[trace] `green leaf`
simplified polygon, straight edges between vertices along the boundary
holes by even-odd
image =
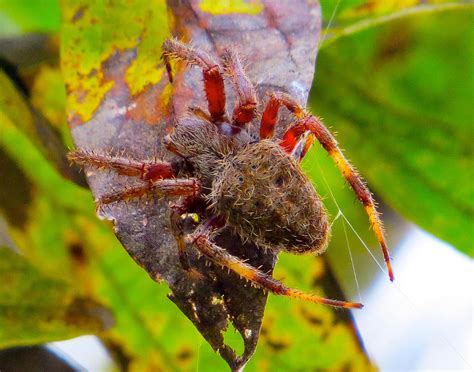
[[[0,288],[0,348],[22,345],[27,345],[70,338],[89,333],[98,333],[105,329],[111,322],[110,314],[96,302],[88,299],[77,297],[72,287],[65,282],[47,277],[30,264],[26,259],[8,248],[0,247],[0,267],[1,279],[4,284]]]
[[[474,89],[472,74],[473,36],[472,15],[466,12],[448,12],[444,14],[400,20],[381,29],[371,29],[344,39],[323,50],[318,65],[318,73],[311,100],[313,111],[324,117],[326,123],[336,130],[342,147],[368,180],[370,185],[383,200],[403,215],[440,238],[446,240],[468,255],[474,255],[471,233],[474,212],[474,193],[471,183],[474,176],[472,133],[472,103],[468,98]]]
[[[266,368],[271,371],[276,370],[337,370],[370,371],[375,368],[368,359],[361,345],[357,334],[352,332],[352,317],[349,312],[339,311],[326,306],[320,306],[276,296],[269,296],[259,343],[256,353],[247,366],[246,371],[259,371]],[[318,257],[282,254],[274,273],[274,277],[283,278],[286,284],[309,292],[316,293],[333,298],[345,298],[331,269],[323,257]]]
[[[0,182],[0,195],[8,196],[7,203],[0,197],[1,209],[9,223],[8,232],[11,238],[34,266],[56,278],[84,298],[92,298],[104,304],[113,311],[114,327],[106,331],[92,330],[102,338],[112,351],[127,356],[130,368],[141,370],[163,369],[167,366],[174,369],[187,367],[197,359],[197,351],[195,345],[199,345],[200,335],[189,322],[166,297],[169,290],[165,285],[158,285],[134,262],[116,239],[110,226],[100,221],[94,213],[94,204],[89,192],[63,179],[23,134],[0,113],[0,146],[1,152],[0,173],[11,175]],[[55,325],[51,324],[51,333],[46,333],[40,343],[68,337],[52,337]],[[214,352],[210,348],[201,351],[201,355],[206,353],[215,360]],[[18,329],[13,320],[9,328]],[[31,308],[32,318],[37,309]],[[0,270],[0,279],[4,280],[3,272]]]
[[[25,95],[18,90],[15,84],[3,70],[0,70],[0,85],[2,88],[0,91],[0,114],[3,119],[0,123],[0,131],[6,130],[7,126],[15,125],[21,130],[33,141],[46,157],[50,160],[63,176],[72,180],[79,184],[85,184],[84,180],[78,169],[73,168],[72,169],[66,156],[67,149],[63,142],[59,133],[58,129],[53,127],[43,115],[34,108]],[[64,90],[60,90],[55,92],[60,98],[61,92],[64,98]],[[46,112],[54,112],[51,107],[49,111],[45,108]],[[51,91],[45,89],[44,94]]]
[[[30,100],[34,109],[41,113],[51,126],[61,134],[62,141],[70,147],[72,146],[72,140],[67,123],[66,112],[66,91],[61,71],[59,65],[59,50],[55,49],[56,57],[55,64],[43,64],[38,67],[34,74],[30,89]]]
[[[321,1],[325,16],[326,25],[326,29],[321,47],[327,46],[341,37],[345,37],[382,24],[392,22],[401,18],[433,13],[442,12],[455,9],[466,9],[472,6],[472,2],[468,0],[459,0],[455,1],[451,0],[353,0],[341,1],[323,0]]]
[[[22,33],[41,32],[58,32],[60,24],[60,12],[58,0],[24,0],[18,1],[4,0],[0,0],[0,35],[9,35]]]
[[[107,93],[118,83],[113,75],[107,74],[108,67],[104,67],[104,63],[113,57],[117,51],[131,51],[135,49],[136,56],[123,73],[123,80],[132,95],[137,95],[152,84],[158,83],[164,74],[164,66],[159,64],[161,45],[169,35],[168,17],[165,0],[138,0],[131,2],[122,2],[108,3],[93,1],[76,0],[63,2],[62,11],[63,26],[61,33],[62,68],[68,88],[67,106],[70,124],[90,120]]]

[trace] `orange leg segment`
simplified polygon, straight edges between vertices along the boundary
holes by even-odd
[[[334,300],[320,297],[300,291],[296,289],[286,287],[285,285],[271,276],[246,263],[240,259],[232,255],[226,250],[213,243],[210,239],[211,233],[218,227],[222,227],[222,221],[215,217],[212,217],[202,224],[193,234],[186,237],[186,242],[195,246],[199,251],[203,255],[212,262],[217,265],[230,269],[244,279],[248,280],[254,285],[264,290],[267,290],[275,294],[294,298],[298,298],[307,301],[320,304],[324,304],[336,307],[351,308],[362,308],[363,304]]]

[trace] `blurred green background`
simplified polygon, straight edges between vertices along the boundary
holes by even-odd
[[[54,0],[0,1],[0,229],[0,305],[0,348],[43,343],[88,334],[98,334],[119,365],[122,360],[132,370],[217,370],[225,368],[225,364],[206,343],[192,325],[166,297],[168,290],[165,284],[157,285],[131,259],[115,238],[109,225],[97,219],[90,191],[77,185],[84,180],[67,167],[65,152],[72,144],[66,118],[66,92],[60,66],[61,6]],[[409,220],[468,256],[473,257],[473,91],[473,9],[469,1],[427,1],[321,0],[325,25],[309,107],[330,125],[348,156],[366,178],[384,212],[390,245],[395,247]],[[354,369],[369,369],[350,333],[333,321],[331,310],[309,306],[269,296],[260,344],[246,370],[340,369],[349,364]],[[376,247],[366,216],[328,157],[318,146],[314,146],[302,165],[324,197],[332,217],[339,215],[330,191],[347,218],[369,247]],[[362,289],[369,287],[378,269],[355,236],[341,220],[334,224],[329,259],[343,289],[353,281],[351,265],[346,248],[349,244],[358,263],[359,281]],[[312,257],[282,256],[275,273],[291,285],[309,291],[321,265]],[[317,312],[318,324],[311,324],[305,314]],[[158,2],[140,6],[164,9],[163,2]],[[63,10],[78,4],[64,1]]]

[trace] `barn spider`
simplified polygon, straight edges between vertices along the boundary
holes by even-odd
[[[208,111],[197,108],[190,109],[191,115],[180,120],[172,133],[164,138],[164,146],[181,160],[173,161],[135,161],[127,158],[89,152],[78,149],[70,154],[71,160],[83,166],[93,166],[111,169],[121,175],[137,177],[143,181],[142,185],[102,196],[97,202],[101,205],[151,194],[177,198],[177,202],[170,204],[170,224],[176,241],[181,264],[188,272],[192,271],[187,256],[187,248],[192,246],[213,263],[229,269],[261,288],[276,294],[339,307],[360,308],[362,304],[326,299],[290,288],[213,243],[213,236],[226,225],[231,225],[243,239],[249,239],[262,248],[281,250],[293,253],[323,253],[327,246],[329,234],[328,218],[321,200],[310,182],[298,165],[316,138],[332,158],[364,207],[380,244],[391,281],[393,275],[381,223],[371,193],[341,152],[334,137],[319,119],[310,114],[288,95],[280,92],[271,94],[261,117],[260,140],[255,140],[245,127],[257,116],[257,99],[253,85],[245,74],[238,56],[231,50],[226,50],[222,56],[224,71],[236,91],[238,101],[231,118],[227,115],[224,79],[220,65],[213,57],[201,50],[194,49],[176,40],[167,40],[163,45],[163,56],[170,82],[172,78],[170,59],[174,58],[202,68]],[[281,139],[273,139],[273,133],[278,121],[278,111],[283,106],[296,117]],[[207,211],[208,217],[189,235],[185,235],[182,215],[199,211]]]

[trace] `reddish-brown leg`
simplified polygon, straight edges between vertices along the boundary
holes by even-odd
[[[145,196],[172,197],[182,197],[195,196],[200,193],[200,184],[198,180],[193,178],[186,179],[176,178],[171,179],[163,179],[147,183],[142,185],[130,187],[114,192],[103,195],[96,201],[99,208],[107,204],[120,201],[124,201]]]
[[[178,197],[185,196],[195,196],[199,194],[200,190],[200,185],[198,180],[192,178],[186,179],[174,178],[182,165],[179,161],[174,164],[164,161],[138,161],[124,157],[114,156],[107,154],[77,149],[69,154],[69,159],[74,162],[82,166],[90,166],[103,169],[111,169],[121,175],[136,177],[144,181],[142,185],[135,186],[103,195],[97,201],[99,207],[108,204],[119,201],[142,197],[149,195]]]
[[[185,239],[187,243],[192,244],[208,259],[215,264],[231,270],[243,278],[250,281],[254,285],[264,290],[267,290],[275,294],[294,298],[298,298],[306,301],[338,307],[351,308],[363,308],[362,304],[328,299],[305,293],[296,289],[289,288],[271,276],[246,263],[242,260],[232,255],[224,249],[218,246],[211,241],[211,235],[219,228],[223,226],[223,220],[215,216],[209,219],[199,226],[192,235],[188,235]]]
[[[116,156],[104,153],[76,149],[68,154],[69,159],[76,164],[83,166],[92,166],[101,169],[111,169],[121,175],[137,177],[145,181],[153,181],[165,178],[170,178],[174,176],[176,171],[171,163],[165,161],[153,160],[138,161],[121,156]]]
[[[297,141],[296,145],[293,148],[290,153],[292,158],[299,162],[302,161],[308,151],[312,145],[314,141],[314,135],[310,132],[305,132]]]
[[[330,131],[326,127],[321,120],[313,116],[306,116],[289,128],[284,135],[282,140],[281,145],[287,152],[291,153],[303,135],[309,131],[321,144],[335,162],[340,171],[352,188],[358,199],[363,204],[383,253],[390,280],[393,281],[394,277],[389,254],[384,235],[382,223],[376,208],[374,200],[371,193],[356,170],[344,156],[338,145],[336,140]]]
[[[334,137],[321,121],[313,116],[307,114],[305,110],[293,99],[289,96],[283,93],[274,93],[270,98],[262,117],[260,133],[260,138],[271,138],[278,118],[278,112],[281,106],[284,106],[300,120],[285,132],[281,144],[284,149],[293,156],[301,160],[313,142],[315,137],[328,152],[333,159],[363,205],[368,215],[378,241],[383,253],[390,280],[393,281],[394,277],[389,254],[384,235],[382,224],[377,211],[375,205],[372,195],[357,172],[347,160],[340,150]],[[308,136],[303,138],[308,131]]]
[[[208,103],[209,112],[214,122],[219,122],[223,120],[226,115],[225,105],[226,100],[223,77],[218,64],[210,55],[205,52],[190,47],[174,39],[167,39],[162,46],[162,54],[167,70],[170,82],[173,81],[170,62],[171,57],[180,60],[190,65],[198,65],[203,71],[205,91]]]
[[[232,120],[232,124],[238,127],[242,127],[247,123],[254,119],[256,114],[257,100],[254,86],[246,75],[241,62],[237,54],[232,49],[228,49],[223,52],[222,58],[224,65],[225,73],[229,76],[238,96],[238,101],[234,110]]]
[[[183,269],[190,273],[193,271],[189,263],[184,236],[184,221],[182,217],[184,213],[189,213],[194,210],[204,202],[200,197],[196,196],[190,196],[175,203],[170,204],[170,226],[177,244],[178,250],[179,260],[181,265]]]
[[[298,118],[303,117],[305,113],[304,109],[290,96],[282,92],[275,92],[270,95],[270,98],[266,106],[262,116],[260,130],[260,138],[263,139],[273,138],[274,130],[278,120],[278,112],[281,107],[285,107],[291,112]]]

